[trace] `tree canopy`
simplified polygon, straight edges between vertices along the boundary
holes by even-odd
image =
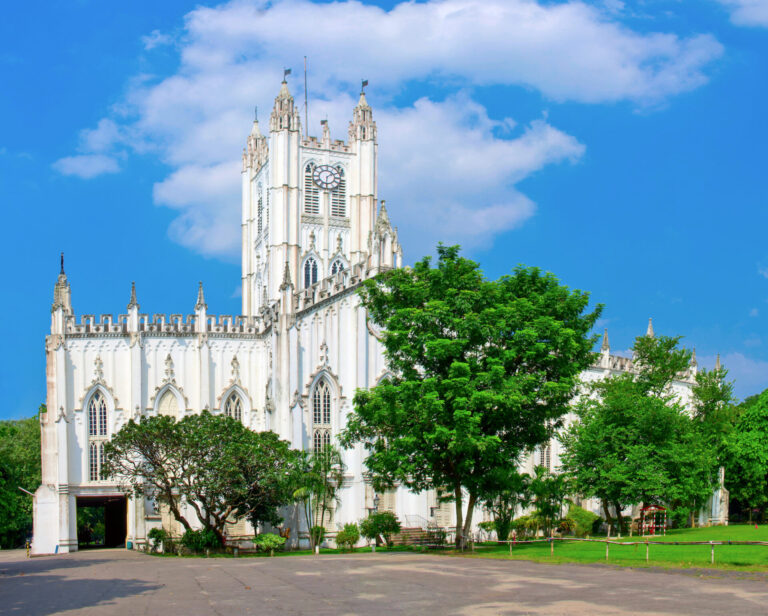
[[[562,286],[555,276],[535,268],[517,267],[512,274],[491,282],[484,277],[477,263],[459,256],[459,247],[439,246],[436,268],[428,256],[410,268],[394,269],[365,282],[359,293],[372,321],[382,328],[382,342],[393,377],[368,390],[358,390],[342,441],[346,447],[361,441],[368,451],[366,463],[379,487],[400,483],[416,491],[447,488],[454,496],[457,520],[457,544],[462,544],[469,529],[476,501],[505,488],[506,477],[496,471],[514,466],[522,454],[548,439],[560,422],[575,391],[579,373],[591,363],[594,338],[589,334],[602,308],[588,309],[589,294]],[[467,513],[463,516],[464,490],[468,494]]]
[[[32,496],[21,491],[19,487],[34,493],[41,481],[40,417],[36,416],[19,420],[0,420],[0,548],[13,548],[22,546],[25,539],[32,532]],[[41,405],[39,412],[45,412],[45,406]]]
[[[591,383],[573,409],[578,418],[561,436],[564,449],[561,456],[562,469],[572,477],[574,489],[583,496],[599,498],[604,502],[606,517],[610,517],[607,505],[612,504],[618,514],[624,506],[641,503],[662,503],[690,511],[695,504],[701,505],[710,493],[716,474],[716,460],[711,447],[699,426],[700,420],[691,416],[672,388],[672,384],[690,365],[690,352],[678,347],[679,338],[645,336],[637,339],[633,348],[635,373],[624,373]],[[703,409],[706,405],[702,400],[698,407]]]
[[[193,527],[183,514],[182,502],[192,508],[205,530],[211,530],[222,540],[225,525],[238,517],[247,516],[256,527],[259,522],[280,523],[278,508],[291,500],[291,482],[296,471],[297,453],[271,432],[253,432],[231,417],[215,416],[204,410],[201,414],[187,416],[178,422],[167,416],[144,417],[138,424],[131,419],[105,446],[105,462],[102,472],[123,482],[124,488],[138,494],[143,493],[167,505],[173,516],[189,531]]]

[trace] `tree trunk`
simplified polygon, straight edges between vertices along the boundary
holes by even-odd
[[[623,529],[621,507],[620,503],[614,502],[613,504],[616,512],[618,535],[620,536]]]
[[[463,536],[463,523],[462,500],[461,486],[458,483],[454,488],[456,515],[456,528],[455,547],[458,549],[463,549],[464,545]]]
[[[612,517],[609,510],[608,501],[605,499],[603,499],[602,502],[603,509],[605,517],[606,523],[609,524],[611,523]]]
[[[468,504],[468,508],[464,524],[463,537],[469,537],[471,532],[471,528],[474,508],[476,501],[476,495],[471,493],[470,494]]]

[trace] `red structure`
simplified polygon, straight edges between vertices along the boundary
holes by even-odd
[[[667,520],[667,511],[665,507],[658,505],[649,505],[640,509],[640,532],[642,536],[647,535],[666,534]]]

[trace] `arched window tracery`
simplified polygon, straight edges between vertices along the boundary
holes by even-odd
[[[166,389],[161,398],[158,404],[158,414],[173,417],[174,419],[178,419],[179,411],[178,401],[174,392],[170,389]]]
[[[224,410],[225,415],[234,419],[239,422],[242,422],[242,402],[240,397],[234,392],[232,392],[227,399],[225,403]]]
[[[304,287],[307,288],[316,283],[318,279],[318,269],[317,262],[314,257],[310,257],[305,261],[304,268]]]
[[[88,406],[88,477],[89,481],[99,481],[101,478],[101,468],[103,463],[104,453],[104,444],[107,438],[108,433],[107,412],[108,412],[106,399],[102,392],[98,390],[91,396]]]
[[[316,383],[312,396],[313,439],[313,448],[317,451],[331,444],[331,391],[327,380],[323,378]]]
[[[343,262],[341,259],[337,259],[332,262],[330,273],[334,275],[343,271],[344,271],[345,267]]]

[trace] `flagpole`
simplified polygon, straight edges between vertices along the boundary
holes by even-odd
[[[305,138],[309,137],[308,136],[308,98],[307,75],[307,57],[305,54],[304,59],[304,64],[305,100]]]

